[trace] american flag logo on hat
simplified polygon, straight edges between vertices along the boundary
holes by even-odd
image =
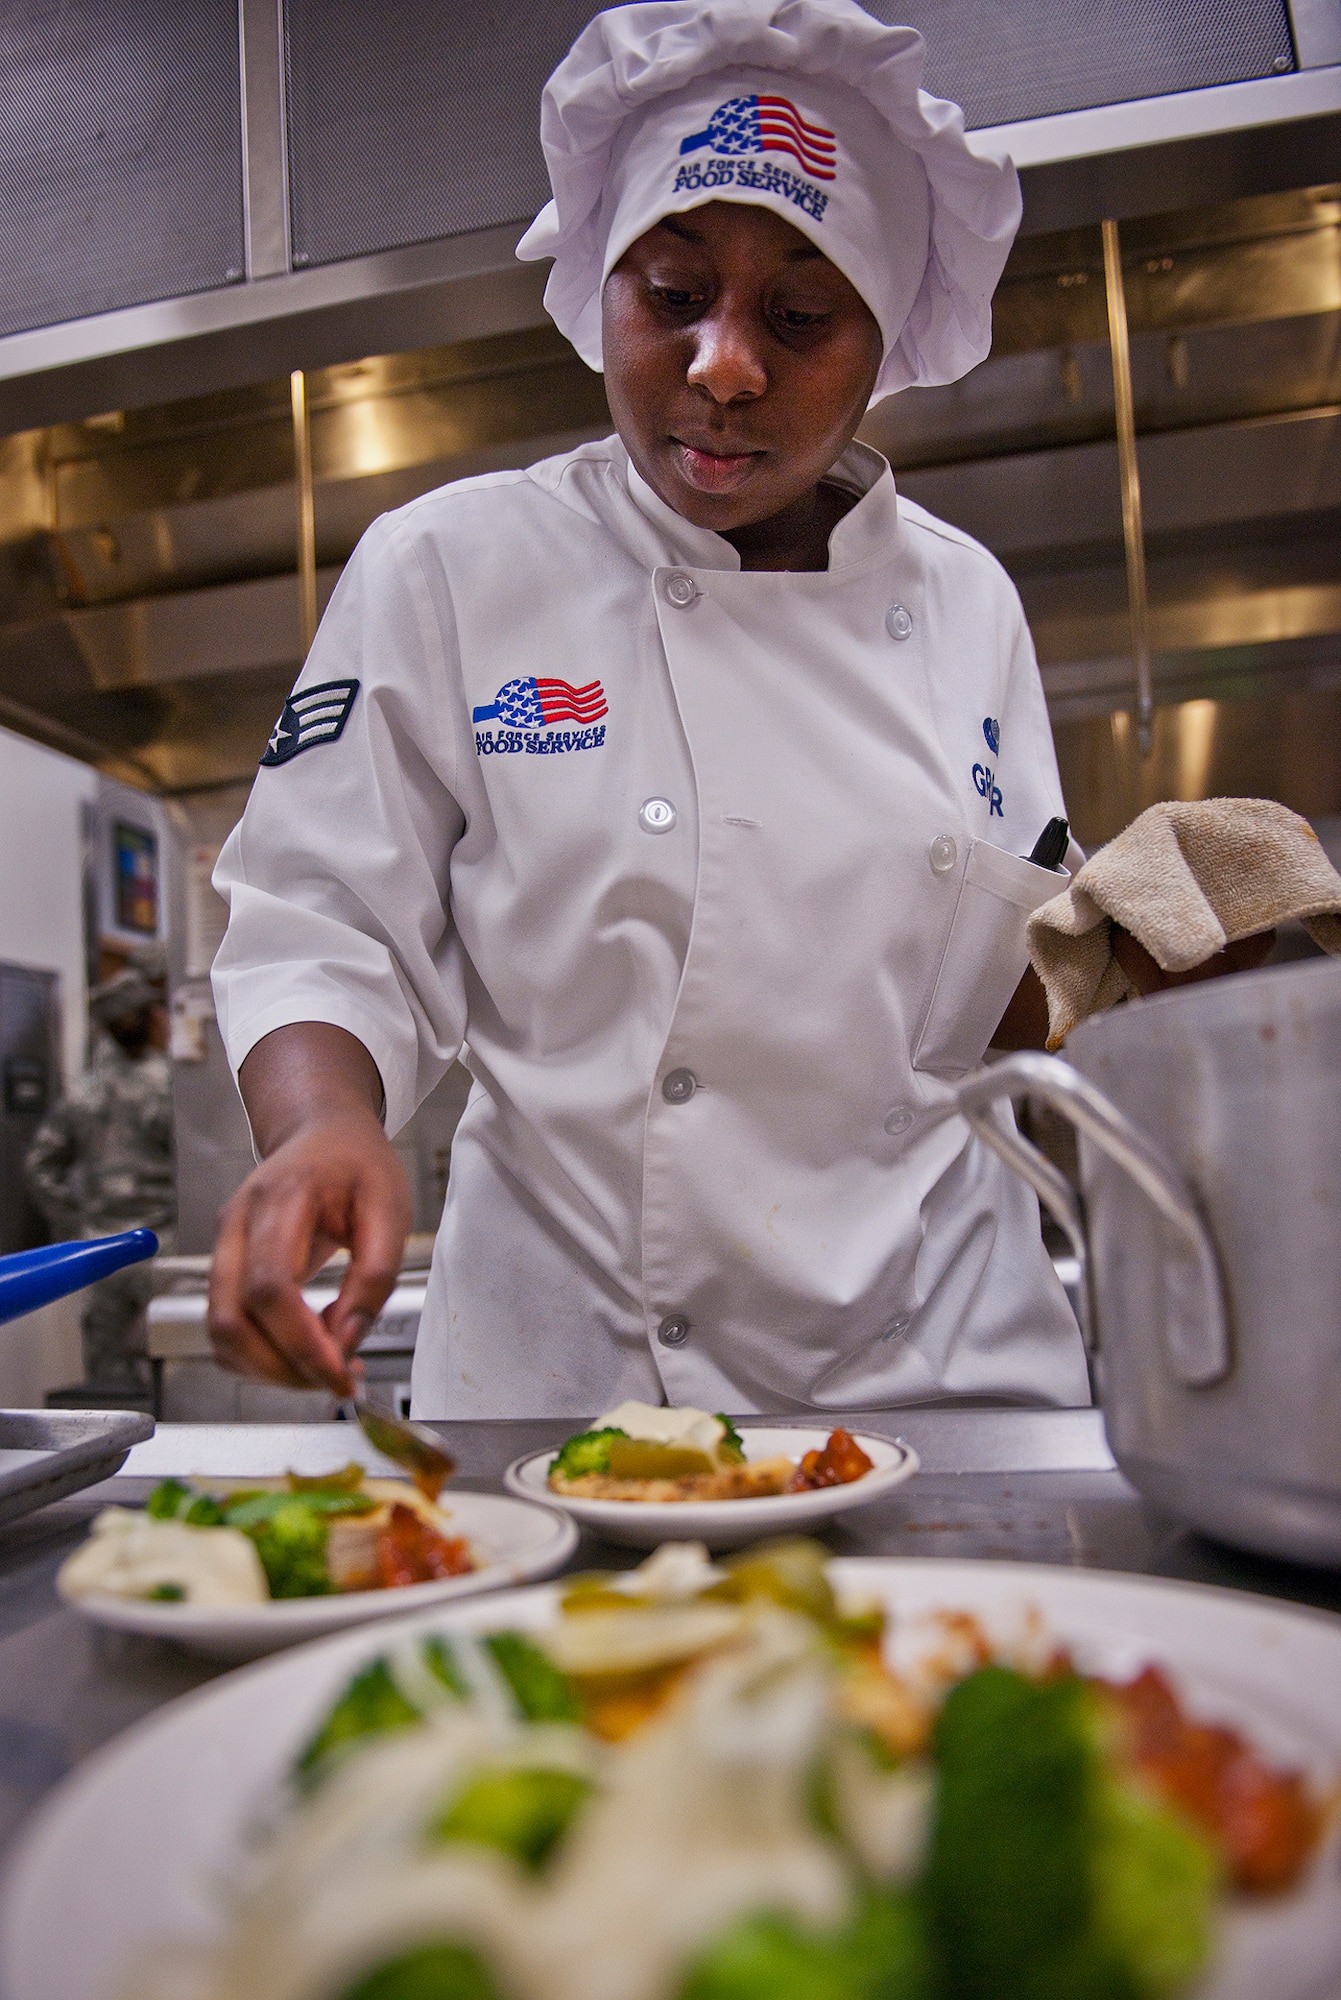
[[[791,155],[813,179],[834,180],[836,168],[836,134],[807,121],[790,100],[779,96],[752,94],[725,101],[714,113],[706,129],[683,140],[679,149],[682,156],[709,144],[716,153],[729,155],[753,152],[783,152]]]

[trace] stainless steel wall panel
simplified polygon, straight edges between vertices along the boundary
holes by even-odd
[[[499,5],[493,0],[454,0],[450,6],[426,7],[421,0],[382,0],[374,16],[363,0],[285,0],[293,262],[314,265],[532,217],[550,194],[538,139],[537,108],[544,79],[596,7],[587,0],[552,0],[542,9]]]
[[[1269,521],[1303,521],[1316,512],[1341,513],[1341,414],[1332,408],[1312,416],[1195,427],[1141,438],[1140,448],[1147,531],[1153,536],[1253,522],[1259,537]],[[1117,541],[1122,536],[1115,444],[1103,441],[1046,451],[1027,452],[899,474],[899,487],[908,497],[982,541],[1007,563],[1022,553]]]
[[[513,254],[519,228],[514,224],[190,296],[126,308],[118,313],[70,321],[42,333],[27,331],[0,338],[0,431],[237,388],[288,373],[295,366],[313,367],[412,348],[542,326],[545,267],[519,263]]]
[[[188,7],[165,0],[0,0],[0,240],[7,279],[0,293],[0,336],[240,281],[244,270],[237,0],[192,0]]]
[[[246,253],[246,276],[251,279],[273,276],[289,270],[289,211],[281,0],[238,0],[241,39]]]
[[[1290,14],[1297,57],[1301,68],[1311,68],[1341,63],[1341,0],[1290,0]]]
[[[962,103],[970,130],[1285,73],[1297,67],[1285,0],[1009,0],[1009,5],[984,5],[981,0],[865,0],[869,11],[881,20],[907,23],[922,30],[928,45],[926,88]]]
[[[1341,797],[1341,686],[1278,687],[1268,673],[1256,694],[1221,701],[1204,683],[1190,701],[1180,689],[1167,692],[1158,674],[1154,757],[1144,764],[1135,757],[1134,726],[1111,695],[1101,706],[1114,711],[1054,720],[1054,732],[1063,787],[1075,836],[1089,850],[1113,838],[1136,814],[1158,799],[1245,796],[1275,798],[1313,821],[1336,815]]]

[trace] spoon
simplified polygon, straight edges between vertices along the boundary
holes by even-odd
[[[426,1426],[391,1414],[359,1393],[350,1400],[353,1412],[366,1437],[379,1452],[408,1471],[415,1486],[431,1504],[435,1502],[443,1485],[455,1471],[455,1461],[443,1448],[435,1433]]]

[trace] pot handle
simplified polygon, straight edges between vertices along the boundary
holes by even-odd
[[[1081,1265],[1081,1325],[1087,1348],[1093,1354],[1098,1342],[1084,1211],[1075,1190],[1055,1166],[1013,1127],[1008,1131],[988,1114],[1002,1097],[1038,1096],[1063,1115],[1136,1182],[1179,1239],[1181,1253],[1165,1263],[1168,1308],[1164,1336],[1169,1363],[1177,1379],[1188,1387],[1207,1387],[1223,1378],[1230,1366],[1228,1316],[1217,1254],[1195,1198],[1181,1170],[1072,1065],[1054,1056],[1022,1050],[953,1084],[955,1101],[937,1112],[935,1123],[958,1112],[981,1139],[1033,1186],[1070,1238]]]

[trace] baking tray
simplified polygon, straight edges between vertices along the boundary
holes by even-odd
[[[21,1409],[0,1411],[0,1525],[111,1476],[120,1469],[131,1447],[151,1436],[155,1427],[151,1416],[131,1411],[55,1411]]]

